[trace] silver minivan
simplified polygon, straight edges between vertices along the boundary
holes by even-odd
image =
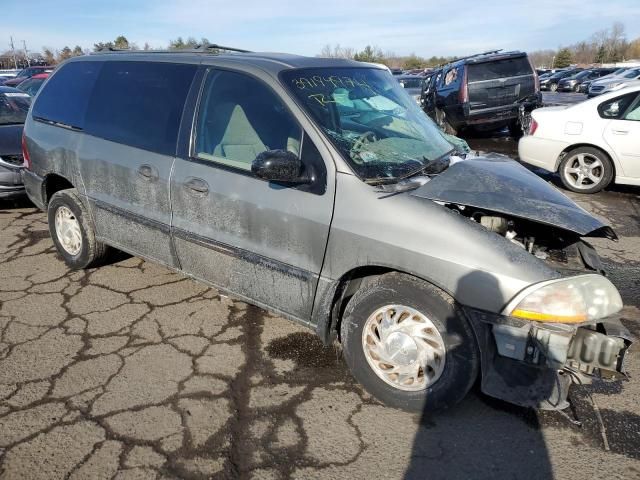
[[[213,46],[178,52],[108,52],[71,59],[57,69],[35,98],[24,129],[25,186],[32,201],[47,212],[51,236],[64,262],[76,269],[100,265],[112,247],[157,262],[314,329],[325,343],[340,341],[348,367],[365,388],[386,404],[410,410],[436,410],[460,401],[480,376],[484,393],[521,405],[554,409],[566,408],[569,385],[595,377],[623,377],[623,356],[632,339],[617,317],[623,305],[619,293],[604,274],[598,255],[584,237],[615,237],[614,231],[516,162],[498,155],[472,156],[455,139],[444,135],[385,69],[352,61],[245,52]]]

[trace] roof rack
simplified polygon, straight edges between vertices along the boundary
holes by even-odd
[[[110,46],[104,47],[97,51],[92,53],[126,52],[127,53],[205,53],[214,55],[219,53],[220,51],[224,51],[242,53],[252,53],[248,50],[233,47],[229,47],[216,44],[197,44],[194,48],[182,49],[172,49],[150,50],[141,50],[121,49]]]
[[[495,50],[492,50],[470,55],[464,57],[456,58],[455,59],[445,63],[440,64],[432,68],[438,68],[460,61],[465,60],[484,55],[495,54],[503,51],[503,49],[499,49]]]

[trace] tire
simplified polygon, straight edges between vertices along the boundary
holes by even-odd
[[[415,412],[432,412],[453,406],[463,399],[476,380],[479,370],[479,352],[472,328],[459,306],[447,294],[430,284],[414,277],[398,273],[391,273],[365,279],[359,289],[347,303],[340,329],[345,360],[353,376],[375,397],[389,406]],[[374,370],[365,352],[364,339],[368,341],[372,333],[370,319],[377,318],[373,314],[388,305],[400,309],[399,305],[413,309],[423,315],[431,322],[430,332],[434,326],[444,346],[444,365],[440,359],[439,375],[429,384],[425,383],[423,388],[410,391],[392,385]],[[403,345],[400,354],[407,355]],[[367,324],[367,337],[362,337]],[[387,333],[387,345],[392,336]],[[435,372],[428,367],[426,371]],[[438,351],[433,347],[432,352]]]
[[[568,189],[574,192],[589,194],[598,192],[605,188],[612,182],[614,175],[614,170],[613,165],[609,157],[605,153],[598,149],[590,147],[579,147],[568,152],[564,157],[559,167],[559,172],[562,183]],[[586,165],[588,171],[598,178],[597,182],[590,177],[584,178],[582,187],[578,187],[579,175],[582,172],[572,172],[572,170],[579,169],[582,165]],[[591,165],[597,160],[602,165],[599,169]],[[584,180],[589,180],[585,184]],[[582,162],[579,160],[582,156]]]
[[[443,110],[437,109],[435,114],[436,118],[436,122],[441,129],[447,134],[451,135],[456,136],[458,133],[457,129],[452,126],[446,118],[446,114]]]
[[[580,89],[580,85],[575,85],[577,86],[574,86],[573,90],[575,93],[579,93]]]
[[[68,189],[54,193],[48,205],[48,222],[50,234],[58,252],[69,267],[74,270],[87,268],[97,265],[107,254],[107,246],[96,240],[95,231],[91,217],[85,206],[79,197],[76,189]],[[64,231],[58,232],[56,218],[58,214],[64,218],[65,225],[74,225],[65,231],[74,231],[66,236]],[[72,246],[64,243],[71,237]],[[79,243],[79,249],[75,252],[74,247]]]
[[[549,88],[551,92],[556,92],[558,89],[558,85],[555,83],[551,83],[553,84],[550,84]]]

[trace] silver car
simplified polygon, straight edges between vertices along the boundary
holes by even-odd
[[[614,285],[605,277],[598,255],[583,237],[615,237],[614,231],[516,162],[501,156],[471,157],[455,147],[386,70],[352,61],[247,52],[213,46],[184,52],[103,53],[67,60],[47,81],[35,99],[25,126],[24,155],[28,168],[23,175],[28,194],[35,204],[47,211],[51,236],[61,257],[74,270],[101,264],[112,247],[165,265],[315,330],[325,343],[340,341],[348,367],[365,388],[386,404],[410,410],[438,410],[461,401],[479,376],[484,393],[521,405],[565,409],[571,381],[587,382],[593,375],[615,378],[623,375],[623,357],[631,339],[617,317],[623,303]]]
[[[589,88],[588,96],[589,98],[621,89],[628,85],[633,83],[640,79],[640,68],[632,68],[622,73],[618,76],[614,76],[609,78],[603,79],[593,82]]]

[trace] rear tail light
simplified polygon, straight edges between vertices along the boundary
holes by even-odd
[[[26,140],[24,132],[23,131],[22,138],[22,152],[24,161],[24,165],[26,169],[30,170],[31,168],[31,162],[28,150],[27,149]]]
[[[464,103],[468,102],[469,97],[468,93],[467,76],[467,69],[464,67],[462,67],[463,72],[461,82],[461,87],[459,91],[459,101],[460,103]]]
[[[530,124],[529,131],[529,135],[533,136],[535,133],[538,127],[538,124],[535,119],[532,118]]]

